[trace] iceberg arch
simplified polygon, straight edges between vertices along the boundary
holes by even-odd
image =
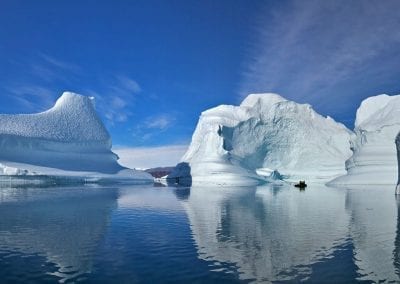
[[[239,106],[221,105],[203,112],[200,117],[190,145],[180,162],[187,164],[190,169],[190,177],[194,185],[249,186],[272,180],[278,176],[290,181],[296,181],[304,179],[320,182],[326,182],[338,176],[345,174],[345,160],[351,156],[350,143],[351,131],[341,124],[328,117],[324,117],[315,112],[310,105],[292,102],[276,94],[250,94]],[[182,171],[181,167],[177,167],[168,178],[187,177],[187,171]]]

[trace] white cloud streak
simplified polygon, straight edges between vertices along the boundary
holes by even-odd
[[[5,87],[9,94],[10,92],[10,97],[23,107],[25,111],[35,112],[40,111],[46,110],[54,104],[55,100],[55,95],[53,91],[47,88],[41,86],[33,85],[24,85],[20,86],[15,86]]]
[[[320,99],[326,90],[332,90],[336,86],[369,69],[374,68],[373,63],[377,58],[381,59],[382,65],[395,59],[383,57],[394,52],[397,62],[400,58],[398,52],[400,41],[400,2],[393,0],[379,1],[375,0],[333,1],[303,0],[297,1],[282,2],[273,10],[265,9],[256,28],[259,38],[248,54],[239,91],[241,96],[256,92],[279,92],[290,98],[311,101]]]
[[[164,113],[158,115],[150,116],[144,119],[143,123],[136,125],[132,130],[132,135],[135,141],[142,143],[147,141],[157,135],[159,135],[167,130],[175,124],[176,118],[174,114],[168,113]]]
[[[26,76],[20,76],[24,79],[16,78],[11,82],[2,87],[6,91],[6,95],[16,102],[17,105],[22,107],[21,112],[36,112],[45,110],[54,105],[56,98],[62,94],[56,92],[57,88],[54,86],[58,86],[60,81],[66,82],[73,76],[79,74],[81,70],[79,66],[71,63],[65,62],[43,53],[39,53],[34,59],[26,60],[19,59],[14,61],[14,64],[21,68],[25,67],[27,72],[21,72]]]
[[[175,122],[175,117],[170,114],[161,114],[163,115],[154,116],[150,117],[145,120],[145,127],[149,129],[154,129],[165,130],[172,126]]]
[[[95,91],[91,90],[87,90],[87,93],[95,97],[98,102],[97,104],[100,112],[104,114],[109,123],[112,125],[116,123],[126,122],[132,114],[131,110],[135,103],[136,97],[142,90],[139,84],[134,80],[126,76],[122,75],[117,75],[114,79],[107,87],[105,87],[103,92],[99,93]]]
[[[60,69],[67,70],[68,70],[74,73],[78,73],[82,70],[81,69],[78,65],[60,60],[47,54],[41,53],[40,52],[40,56],[47,64]]]
[[[31,74],[47,82],[51,82],[59,80],[63,81],[68,82],[70,78],[75,77],[82,74],[82,69],[76,64],[60,60],[52,56],[43,53],[39,53],[39,56],[30,64],[30,68]]]
[[[117,78],[119,82],[125,90],[135,93],[137,93],[141,92],[141,88],[139,84],[134,80],[125,76],[121,75],[120,74]]]

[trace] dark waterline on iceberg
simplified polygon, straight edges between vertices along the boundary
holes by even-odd
[[[349,189],[310,185],[303,191],[287,186],[265,186],[242,188],[217,188],[145,186],[91,186],[0,188],[0,278],[4,282],[78,282],[181,283],[220,283],[259,282],[290,283],[303,281],[307,283],[347,283],[389,281],[398,282],[400,269],[400,223],[398,215],[399,206],[391,188],[373,188]]]

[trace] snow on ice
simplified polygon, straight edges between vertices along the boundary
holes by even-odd
[[[350,143],[351,132],[343,125],[328,117],[324,117],[315,112],[309,104],[300,104],[287,100],[276,94],[251,94],[238,106],[222,105],[203,112],[200,118],[188,150],[175,170],[167,177],[171,180],[185,180],[190,179],[193,184],[223,185],[230,186],[253,185],[265,181],[280,178],[290,181],[305,179],[317,182],[326,182],[345,173],[345,161],[351,156]]]
[[[0,115],[0,174],[27,177],[40,176],[53,177],[94,182],[111,180],[121,182],[153,182],[152,177],[146,173],[125,168],[117,164],[118,156],[111,151],[111,138],[98,116],[94,107],[94,98],[83,96],[69,92],[64,92],[53,108],[41,113],[33,114]]]
[[[332,185],[381,184],[396,185],[398,178],[398,163],[396,145],[395,141],[400,129],[400,95],[395,96],[381,95],[366,98],[357,110],[354,133],[352,137],[352,147],[353,155],[346,162],[347,174],[334,180],[328,184]]]

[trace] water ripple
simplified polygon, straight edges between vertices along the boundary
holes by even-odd
[[[251,282],[280,283],[307,282],[312,283],[399,282],[400,260],[400,235],[399,206],[391,189],[336,189],[310,185],[303,193],[288,186],[268,186],[244,188],[179,188],[142,186],[112,187],[0,188],[0,279],[4,282],[16,283],[37,282],[61,282],[66,283],[89,282],[140,283],[221,283]]]

